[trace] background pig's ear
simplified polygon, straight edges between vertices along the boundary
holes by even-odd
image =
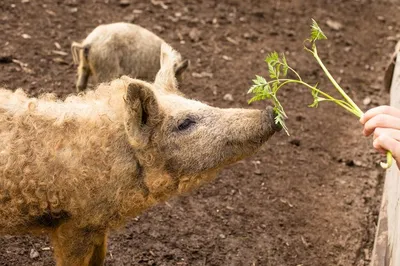
[[[176,93],[174,92],[179,92],[177,88],[177,81],[175,75],[175,70],[177,65],[182,61],[181,56],[178,52],[173,49],[170,45],[164,43],[161,45],[160,64],[160,69],[157,74],[154,83],[159,87],[166,91]]]
[[[150,134],[156,123],[159,119],[159,107],[152,89],[147,84],[140,82],[129,83],[125,98],[125,128],[131,145],[137,148],[142,148],[146,146],[149,140]]]
[[[175,70],[175,76],[177,79],[179,81],[183,72],[187,69],[190,63],[191,62],[187,59],[185,59],[180,62],[176,64],[175,68],[174,72]]]

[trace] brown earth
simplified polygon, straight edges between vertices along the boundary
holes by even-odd
[[[370,140],[361,137],[361,128],[356,118],[330,104],[323,104],[317,109],[307,108],[312,99],[304,88],[290,87],[280,94],[289,116],[287,123],[291,133],[290,138],[283,133],[276,136],[256,155],[224,170],[215,181],[186,196],[175,198],[150,210],[110,237],[107,265],[367,265],[371,254],[384,173],[376,163],[382,158],[371,149]],[[293,0],[289,1],[269,0],[210,0],[162,1],[168,9],[156,4],[161,1],[73,0],[21,0],[1,0],[0,5],[0,54],[3,60],[0,64],[0,86],[15,89],[21,87],[33,95],[46,91],[56,92],[61,97],[74,92],[75,69],[69,52],[70,42],[82,39],[98,24],[122,21],[132,21],[154,31],[170,43],[191,61],[192,65],[181,88],[188,96],[222,107],[247,107],[247,90],[255,74],[266,74],[264,59],[267,53],[275,50],[286,52],[289,63],[309,82],[319,82],[324,76],[311,56],[302,49],[303,41],[308,35],[310,20],[315,17],[331,40],[319,45],[320,55],[331,71],[351,94],[364,110],[388,101],[388,95],[381,92],[383,69],[395,44],[394,40],[400,31],[400,6],[397,0]],[[29,237],[3,236],[0,240],[0,265],[54,265],[49,242],[45,237]],[[328,20],[340,22],[342,26],[338,28],[326,25]],[[223,96],[228,93],[232,94],[234,101],[224,101]],[[201,72],[212,73],[212,77],[197,77]],[[257,103],[250,108],[264,108],[265,103]],[[62,51],[69,54],[65,55],[53,51]],[[12,62],[5,55],[17,60]]]

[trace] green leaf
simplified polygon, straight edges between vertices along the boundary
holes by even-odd
[[[279,82],[277,81],[278,82],[274,82],[272,85],[272,92],[275,96],[277,94],[275,93],[279,90],[278,89]]]
[[[276,115],[275,118],[275,124],[281,125],[284,130],[289,137],[290,135],[288,129],[284,121],[284,117],[281,112],[277,107],[273,107],[275,108],[273,109]]]
[[[311,42],[315,42],[317,40],[322,40],[327,39],[326,35],[323,32],[317,23],[314,19],[312,19],[311,32],[311,36],[310,40]]]
[[[270,84],[266,84],[263,88],[264,93],[268,94],[269,98],[268,96],[269,99],[270,97],[271,96],[273,92],[272,93]]]
[[[277,73],[276,69],[273,64],[268,63],[268,67],[269,73],[271,79],[276,79],[277,77]]]
[[[317,108],[318,107],[318,103],[322,100],[320,99],[326,99],[324,98],[319,97],[319,91],[317,89],[318,83],[312,87],[315,89],[311,89],[311,93],[313,98],[313,103],[307,106],[314,108]]]
[[[257,85],[252,85],[249,89],[247,93],[247,94],[252,93],[254,93],[255,89],[259,86]]]
[[[265,80],[266,79],[258,75],[256,75],[256,77],[258,84],[263,85],[267,83],[267,81]]]
[[[287,63],[286,58],[284,53],[282,53],[282,62],[283,72],[283,76],[286,77],[287,75],[288,69],[289,67]]]
[[[318,106],[318,102],[319,104],[318,100],[314,100],[313,103],[308,105],[308,107],[315,108],[319,107]]]
[[[279,62],[279,56],[277,52],[271,52],[273,53],[268,54],[265,60],[265,62],[269,65],[275,66],[274,65]]]
[[[248,104],[253,103],[251,102],[259,101],[263,100],[267,98],[267,95],[265,94],[259,94],[257,95],[256,95],[248,101]]]

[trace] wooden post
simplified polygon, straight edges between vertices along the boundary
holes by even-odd
[[[371,262],[370,266],[400,266],[400,172],[395,162],[392,166],[386,173],[384,189],[376,234]],[[397,59],[395,64],[394,71],[390,88],[390,105],[400,108],[400,53],[397,53]],[[396,46],[399,47],[400,43]]]

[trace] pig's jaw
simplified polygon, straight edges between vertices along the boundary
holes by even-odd
[[[212,169],[202,173],[194,175],[177,175],[171,174],[167,172],[163,169],[154,170],[154,169],[147,171],[144,168],[143,191],[142,198],[144,199],[143,204],[140,209],[145,209],[157,203],[162,202],[167,200],[172,196],[180,194],[189,192],[194,189],[199,187],[203,183],[213,180],[219,171],[219,169]]]

